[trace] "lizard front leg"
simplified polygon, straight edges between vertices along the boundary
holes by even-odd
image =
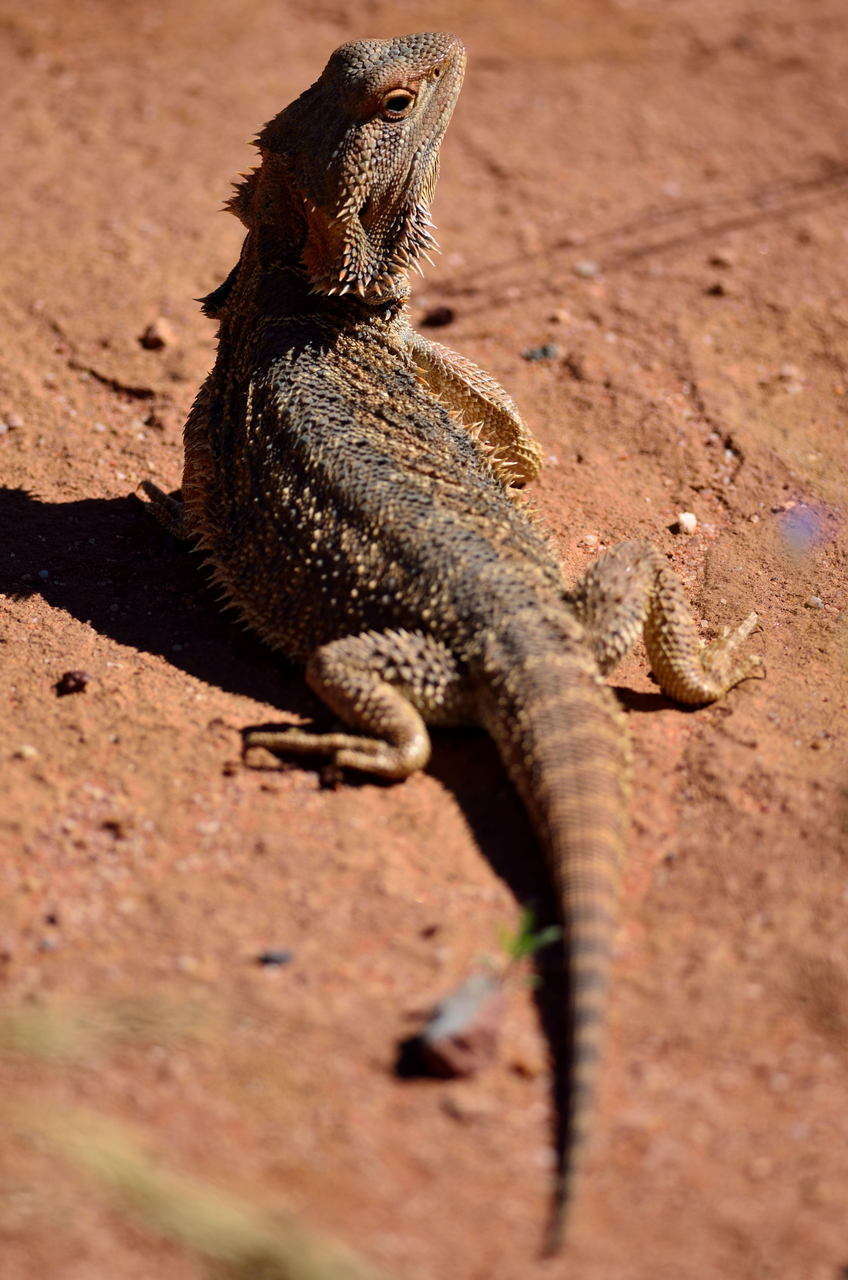
[[[758,616],[753,612],[735,629],[726,628],[718,639],[706,645],[699,635],[681,583],[664,558],[648,542],[623,542],[598,559],[590,568],[569,598],[584,626],[602,672],[607,673],[620,660],[642,630],[652,670],[664,693],[680,702],[695,705],[715,701],[743,679],[764,677],[763,659],[757,655],[737,656],[736,649],[757,628]]]
[[[148,500],[144,505],[164,528],[180,541],[191,541],[192,535],[186,526],[185,513],[180,489],[168,495],[150,480],[142,480],[139,486],[145,494]]]
[[[261,746],[277,753],[313,754],[327,756],[338,766],[399,780],[426,766],[430,755],[430,740],[424,717],[432,723],[459,723],[465,718],[463,686],[455,660],[443,645],[419,633],[392,631],[366,633],[333,641],[316,650],[306,667],[306,678],[312,689],[344,722],[362,733],[315,733],[296,727],[244,732],[244,751]]]
[[[485,447],[493,468],[506,487],[522,487],[535,478],[541,469],[541,451],[539,443],[523,422],[515,404],[506,391],[488,374],[467,358],[438,343],[426,338],[409,328],[404,335],[406,348],[414,362],[420,378],[436,398],[456,416]]]

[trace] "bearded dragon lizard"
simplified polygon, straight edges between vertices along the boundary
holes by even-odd
[[[505,390],[470,361],[412,331],[408,318],[409,273],[434,244],[429,214],[442,139],[464,79],[465,51],[452,34],[427,33],[346,44],[334,52],[319,79],[261,130],[257,142],[262,163],[239,183],[229,205],[248,230],[239,261],[224,283],[204,300],[204,311],[220,321],[218,356],[186,422],[183,490],[168,496],[146,481],[143,486],[166,527],[199,547],[229,603],[270,646],[305,665],[307,682],[346,726],[321,735],[300,727],[245,732],[245,748],[326,757],[342,768],[400,780],[425,767],[431,750],[427,725],[477,724],[488,730],[532,818],[556,892],[567,970],[570,1083],[566,1105],[567,1136],[559,1145],[551,1244],[555,1247],[582,1160],[593,1097],[611,960],[617,888],[625,838],[627,735],[625,717],[604,678],[642,632],[654,674],[665,694],[686,704],[710,703],[745,678],[763,674],[761,658],[737,656],[737,647],[756,627],[755,613],[712,645],[703,645],[679,583],[663,556],[644,542],[625,542],[603,555],[570,591],[545,540],[514,497],[540,470],[540,449]]]

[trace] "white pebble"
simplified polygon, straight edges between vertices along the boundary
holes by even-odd
[[[694,533],[698,525],[698,520],[694,513],[687,511],[677,513],[677,525],[679,532],[690,535]]]
[[[818,610],[824,608],[824,603],[822,598],[818,596],[810,596],[805,602],[805,607]]]

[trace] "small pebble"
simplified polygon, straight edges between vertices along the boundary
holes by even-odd
[[[725,284],[721,281],[715,281],[705,289],[706,295],[720,297],[727,296],[728,290]]]
[[[707,259],[710,266],[727,269],[732,267],[735,263],[735,257],[729,250],[717,250]]]
[[[175,334],[173,328],[166,319],[159,317],[146,326],[138,340],[142,347],[149,350],[159,350],[175,342]]]
[[[12,412],[5,415],[5,420],[6,424],[9,429],[22,429],[24,426],[24,420],[18,413]]]
[[[464,1124],[471,1124],[488,1118],[492,1113],[492,1104],[490,1100],[481,1096],[469,1095],[467,1091],[453,1093],[444,1095],[440,1104],[444,1113],[452,1119]]]
[[[546,343],[536,347],[532,347],[527,349],[522,352],[522,357],[526,360],[533,362],[555,359],[559,353],[558,347],[552,343]]]
[[[7,434],[10,428],[8,424],[4,421],[0,421],[0,435]]]
[[[824,602],[822,598],[814,595],[808,598],[805,602],[805,607],[816,610],[824,608]]]
[[[256,958],[256,964],[262,967],[280,967],[290,963],[293,959],[293,952],[289,950],[279,949],[271,949],[259,953]]]
[[[53,951],[59,948],[60,944],[58,939],[50,937],[43,937],[38,944],[38,950],[41,952],[48,952]]]
[[[696,516],[693,512],[684,511],[677,514],[676,522],[678,531],[685,534],[690,535],[694,533],[698,525],[698,521]]]
[[[87,673],[81,670],[70,670],[63,673],[54,686],[58,697],[84,692],[90,679]]]
[[[451,324],[455,318],[455,313],[454,309],[446,305],[439,305],[428,310],[421,318],[421,324],[426,327],[444,327]]]
[[[38,571],[38,577],[44,580],[48,579],[50,575],[48,569],[43,569]]]
[[[800,369],[797,366],[790,363],[786,363],[781,365],[778,371],[778,378],[782,381],[793,381],[800,380],[802,376]]]
[[[582,536],[578,541],[577,545],[581,547],[593,549],[597,547],[599,542],[599,538],[597,534],[589,533]]]
[[[38,758],[39,754],[37,748],[30,744],[23,744],[15,750],[12,758],[28,760],[32,760]]]
[[[581,278],[593,278],[600,273],[600,266],[596,261],[590,260],[579,260],[573,264],[572,269],[575,275]]]
[[[500,1026],[504,1010],[503,998],[498,977],[487,970],[477,970],[439,1004],[414,1042],[420,1070],[432,1075],[447,1078],[473,1076],[494,1057],[499,1037]]]
[[[572,322],[573,318],[567,310],[563,309],[559,309],[548,316],[549,323],[558,324],[568,324]]]

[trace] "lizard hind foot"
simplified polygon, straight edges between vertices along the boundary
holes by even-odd
[[[758,615],[753,611],[735,628],[725,627],[717,638],[704,646],[700,656],[703,669],[726,691],[744,680],[754,678],[765,678],[766,674],[764,660],[761,655],[753,654],[736,658],[736,652],[740,645],[761,627]]]
[[[323,757],[337,768],[372,774],[389,779],[401,780],[423,765],[418,759],[411,759],[409,752],[384,740],[340,732],[316,733],[293,726],[274,729],[247,729],[243,731],[242,757],[246,764],[251,765],[250,753],[257,748],[263,748],[277,756],[296,755]]]

